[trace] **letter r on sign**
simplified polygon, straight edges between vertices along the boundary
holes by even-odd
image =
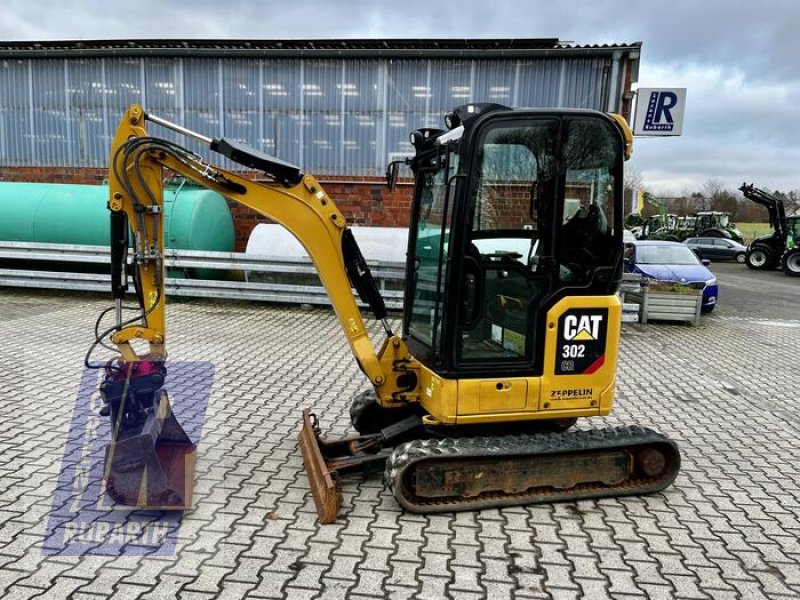
[[[662,123],[662,116],[667,123],[675,123],[670,110],[675,107],[678,101],[677,95],[673,92],[665,91],[660,93],[657,102],[654,118],[655,123]]]

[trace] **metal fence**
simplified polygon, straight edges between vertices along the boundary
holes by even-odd
[[[202,269],[228,274],[227,279],[200,279],[189,277],[166,277],[166,295],[218,299],[261,301],[296,304],[331,305],[326,291],[317,278],[316,270],[309,258],[292,258],[250,255],[242,253],[210,252],[166,249],[165,253],[168,272]],[[0,241],[0,287],[11,287],[102,292],[110,292],[110,275],[102,273],[88,273],[74,267],[78,265],[93,265],[97,268],[110,265],[110,249],[103,246],[92,246]],[[403,306],[405,263],[368,261],[389,310],[400,310]],[[626,302],[626,296],[640,291],[641,277],[626,273],[620,291],[623,307],[623,322],[634,322],[639,320],[637,303]],[[2,267],[10,261],[36,267],[19,269]],[[44,270],[38,267],[51,264],[60,265],[73,270]],[[304,278],[309,284],[290,283]]]
[[[327,293],[316,276],[316,271],[310,259],[262,256],[234,253],[176,250],[165,251],[165,260],[168,273],[166,280],[166,295],[178,296],[320,305],[330,305]],[[110,292],[110,275],[105,273],[83,272],[92,268],[98,270],[110,264],[110,251],[108,247],[55,244],[38,244],[23,242],[0,242],[0,259],[5,265],[0,270],[0,286],[44,289]],[[389,308],[395,310],[401,309],[403,304],[402,283],[405,277],[405,264],[371,261],[369,265]],[[173,273],[196,269],[211,270],[229,276],[223,279],[203,279],[169,276]],[[44,270],[50,264],[63,266],[67,270]],[[22,264],[25,268],[7,268],[8,263]],[[289,282],[305,279],[303,284]]]

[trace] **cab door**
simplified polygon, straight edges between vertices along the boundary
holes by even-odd
[[[466,194],[456,218],[454,242],[460,249],[461,269],[453,271],[452,289],[460,290],[458,302],[449,307],[459,315],[453,324],[454,371],[483,378],[501,372],[517,376],[541,375],[545,364],[546,311],[564,297],[614,294],[619,281],[622,263],[621,178],[622,157],[620,135],[614,124],[603,115],[574,114],[558,116],[532,112],[512,118],[486,119],[472,134]]]
[[[551,292],[553,280],[553,249],[552,222],[556,212],[558,183],[557,154],[560,124],[557,119],[543,117],[521,121],[506,120],[484,126],[476,137],[477,149],[473,151],[469,177],[470,187],[460,215],[463,251],[461,278],[454,286],[462,290],[456,309],[459,315],[454,342],[456,368],[462,372],[473,370],[488,375],[502,365],[505,372],[531,373],[536,356],[536,341],[541,305]]]
[[[452,215],[451,201],[455,187],[455,174],[458,168],[458,157],[453,148],[443,147],[431,152],[429,156],[423,159],[417,173],[407,256],[406,291],[406,302],[404,324],[404,336],[414,356],[434,370],[439,365],[443,333],[443,326],[446,315],[445,311],[447,268],[449,256]]]

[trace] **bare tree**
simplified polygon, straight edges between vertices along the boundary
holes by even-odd
[[[672,212],[680,216],[690,215],[697,211],[696,204],[689,193],[684,193],[670,200],[669,209]]]
[[[706,210],[710,210],[710,204],[711,200],[704,195],[703,193],[699,192],[693,192],[690,197],[695,207],[696,211]]]
[[[723,181],[717,178],[709,178],[703,185],[703,190],[704,196],[713,200],[713,198],[721,193],[726,190],[725,185]]]
[[[640,190],[644,188],[644,184],[643,177],[640,170],[635,167],[626,167],[624,175],[624,189],[627,190],[639,189]]]
[[[792,190],[786,193],[776,190],[773,194],[775,197],[783,202],[785,211],[787,215],[793,215],[795,212],[800,210],[800,196],[796,190]]]

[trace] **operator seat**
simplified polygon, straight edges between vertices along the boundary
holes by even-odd
[[[562,228],[560,260],[561,264],[569,270],[571,275],[569,279],[582,283],[588,281],[602,254],[608,241],[608,222],[606,216],[597,204],[592,203],[579,209],[576,213]]]

